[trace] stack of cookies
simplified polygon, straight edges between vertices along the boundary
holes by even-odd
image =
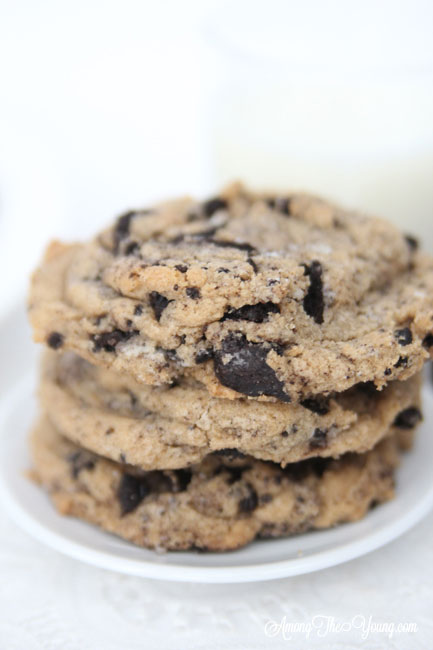
[[[382,220],[348,212],[306,194],[269,195],[252,193],[236,184],[205,203],[185,198],[124,214],[90,243],[71,245],[52,243],[33,279],[29,309],[35,340],[46,344],[39,391],[42,414],[31,436],[35,478],[47,489],[60,513],[81,517],[139,545],[161,549],[229,550],[241,547],[256,538],[279,537],[360,519],[371,507],[393,497],[394,475],[402,451],[410,446],[414,429],[420,420],[420,370],[433,351],[433,260],[418,250],[417,242]]]

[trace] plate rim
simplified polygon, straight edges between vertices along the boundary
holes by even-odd
[[[13,489],[2,472],[0,472],[0,500],[10,517],[18,526],[32,537],[59,553],[99,568],[150,579],[178,582],[189,582],[213,584],[222,584],[256,582],[290,577],[314,572],[342,564],[378,549],[396,539],[416,525],[433,507],[433,480],[429,490],[424,493],[413,507],[401,517],[386,523],[370,533],[354,540],[350,540],[307,556],[267,562],[261,562],[239,566],[224,565],[220,566],[196,567],[179,563],[161,564],[152,560],[118,557],[107,551],[90,548],[83,543],[70,539],[63,533],[57,532],[46,526],[28,511],[14,495]],[[24,393],[29,392],[30,386],[34,386],[33,376],[25,375],[6,392],[0,400],[0,446],[6,437],[4,424],[17,406]],[[433,397],[427,394],[424,386],[423,398],[433,403]],[[61,514],[55,513],[61,519]],[[349,523],[344,526],[354,525]]]

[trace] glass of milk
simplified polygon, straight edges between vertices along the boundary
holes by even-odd
[[[308,190],[350,207],[391,219],[403,229],[421,237],[425,248],[433,252],[433,48],[431,36],[433,21],[433,3],[423,0],[365,0],[361,3],[324,0],[245,2],[233,2],[213,17],[209,29],[219,65],[210,105],[211,144],[214,179],[217,183],[240,179],[257,188],[294,189]]]

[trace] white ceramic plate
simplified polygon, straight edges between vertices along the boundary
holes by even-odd
[[[60,516],[54,509],[46,494],[27,479],[25,473],[30,467],[26,438],[37,408],[33,395],[34,375],[20,365],[24,375],[13,387],[4,392],[0,404],[0,495],[12,518],[34,537],[58,551],[93,565],[129,574],[156,579],[213,583],[244,582],[280,578],[314,571],[342,563],[367,553],[393,540],[416,524],[433,506],[433,475],[431,468],[433,453],[433,392],[430,386],[424,388],[424,422],[419,431],[414,449],[405,456],[397,476],[397,494],[394,500],[371,511],[364,520],[325,531],[309,533],[286,539],[258,541],[236,552],[208,554],[189,552],[161,554],[137,547],[76,519]],[[0,351],[3,369],[10,367],[10,376],[17,371],[17,364],[30,357],[32,350],[29,345],[22,315],[16,314],[0,325]],[[10,345],[10,332],[15,332],[14,345]],[[20,356],[16,352],[16,345],[21,343]]]

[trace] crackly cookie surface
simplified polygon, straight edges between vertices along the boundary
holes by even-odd
[[[94,363],[133,375],[140,383],[167,384],[181,376],[195,377],[217,396],[231,398],[241,396],[297,402],[314,395],[345,391],[356,383],[373,380],[379,387],[394,379],[405,379],[417,372],[433,348],[433,259],[417,250],[416,242],[382,220],[348,212],[308,195],[290,194],[284,197],[258,196],[236,185],[210,201],[199,203],[188,198],[125,214],[90,244],[70,246],[52,244],[40,269],[35,273],[30,299],[30,315],[36,339],[56,349],[71,349]]]
[[[338,457],[349,451],[362,452],[369,450],[381,439],[399,429],[413,429],[421,419],[420,400],[420,375],[415,376],[403,382],[393,381],[379,393],[371,383],[358,385],[342,394],[306,400],[301,404],[272,403],[240,399],[236,401],[212,397],[200,384],[185,380],[171,387],[153,387],[140,384],[130,377],[95,366],[69,352],[59,354],[47,352],[44,359],[40,389],[42,405],[55,427],[65,436],[80,445],[101,455],[147,469],[171,469],[184,467],[200,461],[213,452],[245,454],[283,464],[317,456]]]
[[[290,465],[283,469],[277,465],[252,459],[215,455],[209,456],[201,463],[183,470],[141,472],[131,466],[110,461],[80,448],[59,435],[49,422],[43,417],[32,434],[33,475],[47,490],[60,513],[84,519],[139,545],[154,548],[177,550],[196,548],[213,551],[235,550],[258,537],[281,537],[311,529],[324,528],[362,518],[371,506],[393,497],[394,470],[398,463],[399,449],[397,438],[388,438],[366,454],[349,454],[338,460],[314,459]]]

